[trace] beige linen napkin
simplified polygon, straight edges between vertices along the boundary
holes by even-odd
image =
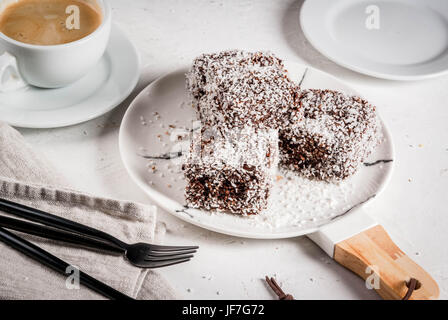
[[[165,229],[156,223],[156,208],[131,202],[100,198],[72,190],[67,182],[50,167],[46,161],[36,154],[19,133],[0,121],[0,197],[41,209],[102,230],[113,235],[126,242],[157,242],[164,233]],[[83,271],[128,295],[138,299],[175,299],[175,292],[158,272],[134,267],[120,257],[39,238],[21,234],[20,235]],[[100,295],[81,285],[77,289],[73,289],[73,285],[66,286],[67,277],[53,271],[0,242],[0,299],[104,299]]]

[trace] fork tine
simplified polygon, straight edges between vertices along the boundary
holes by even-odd
[[[196,253],[196,250],[185,250],[183,251],[170,251],[164,252],[150,251],[148,252],[148,256],[160,257],[167,256],[173,256],[181,254],[189,254]]]
[[[193,257],[193,255],[189,254],[191,255],[180,255],[162,256],[158,256],[160,257],[154,256],[148,256],[143,260],[148,261],[165,261],[183,259],[189,259]]]
[[[190,250],[195,250],[199,248],[198,246],[167,246],[155,245],[151,245],[151,252],[152,250],[159,251],[173,251]]]
[[[157,268],[169,266],[182,263],[185,262],[190,261],[190,258],[186,258],[188,259],[179,259],[164,261],[150,262],[144,263],[146,264],[141,264],[142,267],[151,268]]]

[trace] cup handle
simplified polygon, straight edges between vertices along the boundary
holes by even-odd
[[[22,78],[18,70],[16,58],[7,52],[4,52],[0,57],[0,92],[7,92],[16,90],[25,87],[27,84]]]

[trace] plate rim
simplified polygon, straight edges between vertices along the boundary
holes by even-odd
[[[150,87],[155,86],[166,77],[188,70],[188,66],[184,66],[176,69],[161,76],[141,90],[141,91],[133,100],[124,115],[120,125],[118,141],[121,161],[132,181],[158,206],[170,214],[184,221],[204,229],[227,235],[251,239],[282,239],[302,236],[316,231],[320,228],[328,224],[341,219],[358,210],[350,210],[340,216],[336,217],[330,221],[324,222],[321,225],[299,230],[301,231],[291,231],[279,233],[271,233],[267,234],[259,232],[247,232],[223,230],[212,225],[202,223],[181,212],[174,210],[167,203],[178,206],[178,202],[146,184],[142,183],[125,160],[124,141],[124,126],[138,101]],[[374,197],[370,197],[364,202],[358,205],[362,207],[369,204],[372,200],[377,199],[389,184],[394,170],[394,161],[390,163],[390,168],[386,173],[380,186]],[[316,68],[296,62],[288,62],[289,65],[294,64],[323,74],[342,84],[351,89],[352,93],[361,96],[350,84],[330,74]],[[395,159],[395,149],[390,130],[381,116],[379,111],[376,110],[378,116],[381,121],[383,129],[383,133],[389,142],[390,150],[393,159]]]
[[[65,121],[59,121],[53,124],[42,124],[27,122],[16,120],[0,119],[0,121],[3,121],[14,127],[20,128],[37,129],[47,129],[67,127],[87,122],[97,118],[107,113],[115,108],[123,102],[134,90],[140,78],[141,64],[141,56],[135,45],[125,33],[117,24],[113,23],[112,25],[111,36],[119,36],[124,38],[128,43],[129,52],[132,52],[135,56],[135,62],[136,72],[132,75],[132,79],[124,92],[115,99],[113,101],[105,103],[106,107],[99,109],[95,113],[93,111],[84,117],[72,121],[69,119]],[[53,112],[63,112],[64,109],[59,109],[55,108]],[[108,46],[111,40],[109,39]],[[75,105],[69,107],[77,106]],[[106,54],[107,48],[105,52]]]
[[[315,49],[325,57],[331,61],[343,67],[356,72],[362,74],[382,79],[400,81],[415,81],[429,79],[438,77],[443,76],[448,74],[448,64],[445,69],[436,72],[432,72],[418,75],[398,75],[391,73],[387,73],[379,72],[366,68],[361,67],[357,65],[352,64],[337,57],[331,55],[331,53],[324,49],[319,44],[317,40],[312,37],[307,26],[305,25],[304,18],[306,14],[306,10],[310,10],[309,7],[314,5],[319,2],[315,1],[305,0],[302,5],[300,9],[299,17],[299,21],[300,27],[305,37]],[[334,1],[335,4],[338,0]]]

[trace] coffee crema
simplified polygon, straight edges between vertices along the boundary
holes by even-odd
[[[0,32],[13,39],[25,43],[39,45],[54,45],[72,42],[81,39],[95,31],[100,25],[102,21],[101,9],[95,5],[93,1],[67,0],[19,0],[8,5],[0,14]],[[66,12],[66,8],[73,5],[79,7],[79,28],[68,29],[67,20],[71,14]]]

